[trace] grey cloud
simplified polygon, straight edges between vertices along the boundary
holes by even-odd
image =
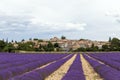
[[[120,19],[116,19],[117,22],[120,23]]]
[[[27,29],[30,24],[30,23],[29,19],[25,18],[23,18],[16,16],[7,16],[3,15],[5,16],[0,16],[0,30],[3,31],[7,31],[12,32],[13,31],[17,31],[21,32],[26,30],[27,32]]]
[[[41,22],[35,23],[37,24],[32,23],[31,19],[33,18],[26,16],[27,17],[11,16],[3,15],[5,16],[0,16],[0,31],[7,32],[5,33],[10,32],[18,32],[23,34],[23,33],[27,34],[25,33],[45,33],[54,32],[52,33],[58,32],[62,32],[60,31],[64,32],[67,31],[65,32],[74,31],[79,31],[84,30],[84,27],[88,24],[84,23],[53,23]]]
[[[0,37],[14,37],[14,39],[15,39],[17,35],[17,38],[28,38],[29,36],[42,37],[55,36],[65,35],[65,36],[73,38],[79,38],[77,37],[87,38],[101,39],[105,40],[111,33],[118,32],[120,31],[120,28],[118,23],[120,22],[120,10],[119,12],[120,4],[119,6],[120,0],[58,0],[18,0],[2,0],[4,1],[0,1],[0,32],[7,34],[5,35],[0,35]],[[14,34],[15,36],[10,36],[14,33],[18,33],[19,34]],[[110,13],[105,14],[106,12],[107,11]],[[32,19],[35,19],[35,21],[32,21]],[[107,32],[108,34],[108,35],[106,34]]]

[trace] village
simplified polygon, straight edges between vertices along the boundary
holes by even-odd
[[[49,42],[53,45],[57,44],[60,48],[61,51],[66,51],[75,50],[79,48],[89,48],[93,46],[93,45],[98,47],[98,49],[102,49],[103,44],[104,45],[108,45],[111,44],[107,41],[94,41],[86,39],[75,40],[65,39],[67,38],[63,36],[63,37],[60,38],[56,37],[50,38],[49,40],[45,40],[39,39],[41,40],[37,39],[33,39],[25,40],[21,41],[21,43],[31,43],[29,42],[34,43],[34,46],[32,47],[36,48],[40,48],[40,46],[47,46],[48,45],[48,41]],[[12,45],[13,43],[14,47],[18,48],[17,47],[19,46],[18,43],[13,42]],[[55,47],[54,51],[57,51]],[[30,45],[31,47],[33,46],[31,45]]]

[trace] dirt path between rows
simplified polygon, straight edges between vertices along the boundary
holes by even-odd
[[[99,73],[98,75],[89,63],[83,56],[84,55],[80,54],[82,64],[84,73],[86,80],[103,80],[99,75]]]
[[[46,78],[44,79],[47,80],[61,80],[62,78],[67,72],[69,68],[75,59],[76,55],[74,55],[74,56],[62,65],[59,69],[54,72],[49,76]]]

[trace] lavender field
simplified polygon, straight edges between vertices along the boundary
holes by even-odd
[[[60,54],[54,53],[55,54],[46,53],[42,54],[34,53],[29,54],[29,53],[24,54],[16,53],[0,53],[0,80],[120,80],[120,53],[116,52],[113,53],[94,53],[84,54],[86,53],[81,54],[77,53],[78,54],[70,54],[64,53]]]

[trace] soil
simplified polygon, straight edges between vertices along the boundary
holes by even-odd
[[[89,63],[83,56],[84,55],[80,54],[82,64],[84,73],[86,80],[103,80],[97,72],[95,72],[95,71]]]
[[[75,54],[74,56],[62,65],[59,69],[54,72],[49,76],[46,78],[44,79],[47,80],[61,80],[62,78],[67,72],[69,68],[73,62],[76,56]]]

